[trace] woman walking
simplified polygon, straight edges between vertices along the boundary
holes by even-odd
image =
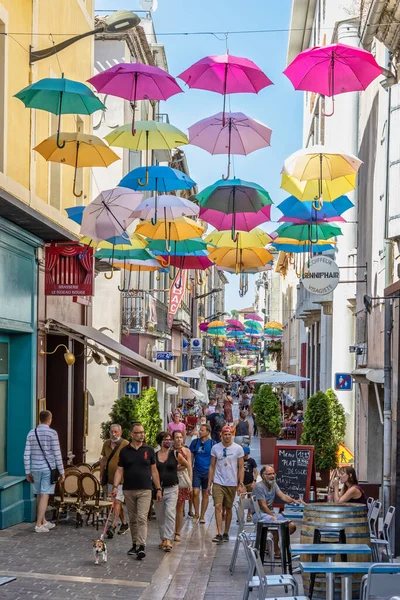
[[[154,508],[156,515],[161,541],[159,548],[167,552],[171,551],[173,538],[175,529],[176,511],[176,506],[178,498],[179,487],[178,472],[178,466],[187,467],[188,463],[182,454],[176,455],[172,447],[171,435],[167,432],[162,432],[157,435],[156,441],[161,446],[156,455],[156,464],[160,479],[160,483],[162,490],[162,501],[154,503]]]
[[[250,424],[248,420],[247,421],[247,416],[245,411],[240,411],[240,419],[234,423],[233,430],[234,428],[234,440],[236,444],[249,446],[251,442],[251,433]]]
[[[174,542],[180,542],[180,533],[183,525],[184,505],[186,500],[190,502],[192,489],[192,463],[190,450],[183,445],[183,437],[181,431],[173,431],[173,440],[175,455],[176,457],[181,456],[185,459],[187,465],[179,464],[178,467],[179,490],[176,508],[176,514],[175,533]]]
[[[233,423],[233,413],[232,415],[233,400],[230,394],[229,390],[228,389],[226,395],[224,398],[224,402],[223,406],[224,412],[224,417],[227,424],[230,425]]]

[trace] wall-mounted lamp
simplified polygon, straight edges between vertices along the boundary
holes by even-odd
[[[67,346],[63,344],[59,344],[52,352],[40,351],[39,354],[43,356],[44,355],[49,355],[53,354],[61,347],[65,348],[66,352],[64,354],[64,359],[66,363],[68,366],[72,366],[75,362],[75,355],[71,352]]]

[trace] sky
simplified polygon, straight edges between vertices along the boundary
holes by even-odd
[[[272,130],[271,147],[254,152],[246,157],[236,156],[234,161],[236,177],[263,185],[276,205],[288,196],[280,187],[280,173],[284,159],[302,146],[302,93],[294,91],[292,85],[282,72],[286,66],[287,41],[292,1],[252,0],[158,0],[158,9],[152,14],[158,42],[164,44],[170,73],[175,77],[198,60],[208,55],[224,54],[226,50],[226,40],[224,34],[193,35],[193,32],[220,32],[264,29],[273,30],[285,30],[265,33],[229,34],[227,44],[230,54],[251,59],[264,71],[274,84],[255,94],[235,94],[230,96],[230,110],[240,111],[268,125]],[[222,110],[222,96],[208,91],[190,89],[178,79],[185,93],[176,95],[160,105],[160,112],[167,112],[172,124],[185,131],[191,124]],[[218,180],[226,171],[227,157],[219,155],[213,156],[194,146],[184,146],[191,176],[197,183],[200,190]],[[228,273],[229,283],[226,289],[226,311],[250,306],[254,300],[255,275],[249,277],[249,291],[243,298],[239,297],[239,277]],[[96,10],[107,10],[128,9],[134,12],[140,10],[140,0],[96,0]],[[277,227],[277,223],[270,223],[265,226],[266,231],[272,231]],[[280,212],[272,210],[272,219],[278,219]],[[191,35],[162,35],[183,32]]]

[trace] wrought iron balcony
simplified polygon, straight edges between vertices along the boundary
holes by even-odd
[[[123,294],[122,321],[122,327],[129,330],[131,333],[142,332],[153,333],[169,334],[170,330],[167,323],[167,314],[168,310],[167,306],[148,292],[143,291],[137,292],[128,292]]]

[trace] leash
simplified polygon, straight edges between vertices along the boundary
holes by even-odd
[[[111,516],[114,510],[115,500],[114,500],[109,512],[104,528],[100,538],[103,542],[105,534],[107,530],[107,526]]]

